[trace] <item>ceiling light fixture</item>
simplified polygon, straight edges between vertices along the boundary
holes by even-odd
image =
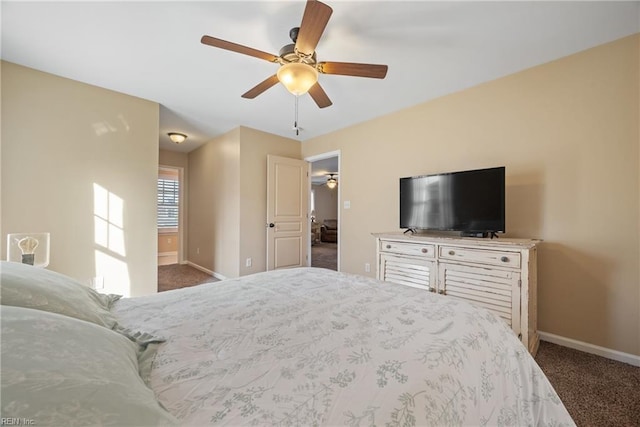
[[[277,72],[277,78],[287,89],[291,93],[297,96],[307,93],[313,85],[317,83],[318,79],[318,71],[312,66],[304,63],[296,62],[292,62],[282,65]]]
[[[330,174],[326,184],[330,189],[334,189],[337,185],[337,180],[334,176],[334,174]]]
[[[180,144],[186,140],[187,138],[188,137],[184,134],[173,132],[169,132],[168,135],[172,142],[177,143],[175,144]]]

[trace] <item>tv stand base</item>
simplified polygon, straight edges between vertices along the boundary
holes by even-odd
[[[489,233],[487,232],[475,232],[464,231],[460,232],[460,234],[461,237],[465,237],[484,238],[489,237]]]

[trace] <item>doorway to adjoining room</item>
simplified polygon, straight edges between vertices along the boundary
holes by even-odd
[[[160,166],[158,171],[157,192],[157,212],[158,246],[158,266],[177,264],[179,261],[179,254],[181,234],[180,229],[181,223],[180,218],[181,180],[181,169],[165,166]]]
[[[311,267],[317,267],[338,270],[339,222],[339,155],[334,155],[311,162],[310,222],[311,238]]]

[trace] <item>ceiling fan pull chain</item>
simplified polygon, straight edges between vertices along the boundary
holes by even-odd
[[[295,96],[295,108],[294,127],[297,137],[299,135],[298,118],[298,96]]]

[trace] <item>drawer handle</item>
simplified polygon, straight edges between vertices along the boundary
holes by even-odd
[[[451,250],[447,253],[450,255],[455,255],[455,252],[452,250]]]
[[[438,289],[438,294],[444,295],[445,294],[445,290],[443,289],[439,290]]]
[[[509,260],[509,258],[505,256],[502,256],[500,260],[503,262],[508,262]]]
[[[386,247],[386,249],[391,249],[391,245],[387,244]]]
[[[422,248],[421,252],[423,253],[427,253],[428,251],[428,249],[426,248]]]

